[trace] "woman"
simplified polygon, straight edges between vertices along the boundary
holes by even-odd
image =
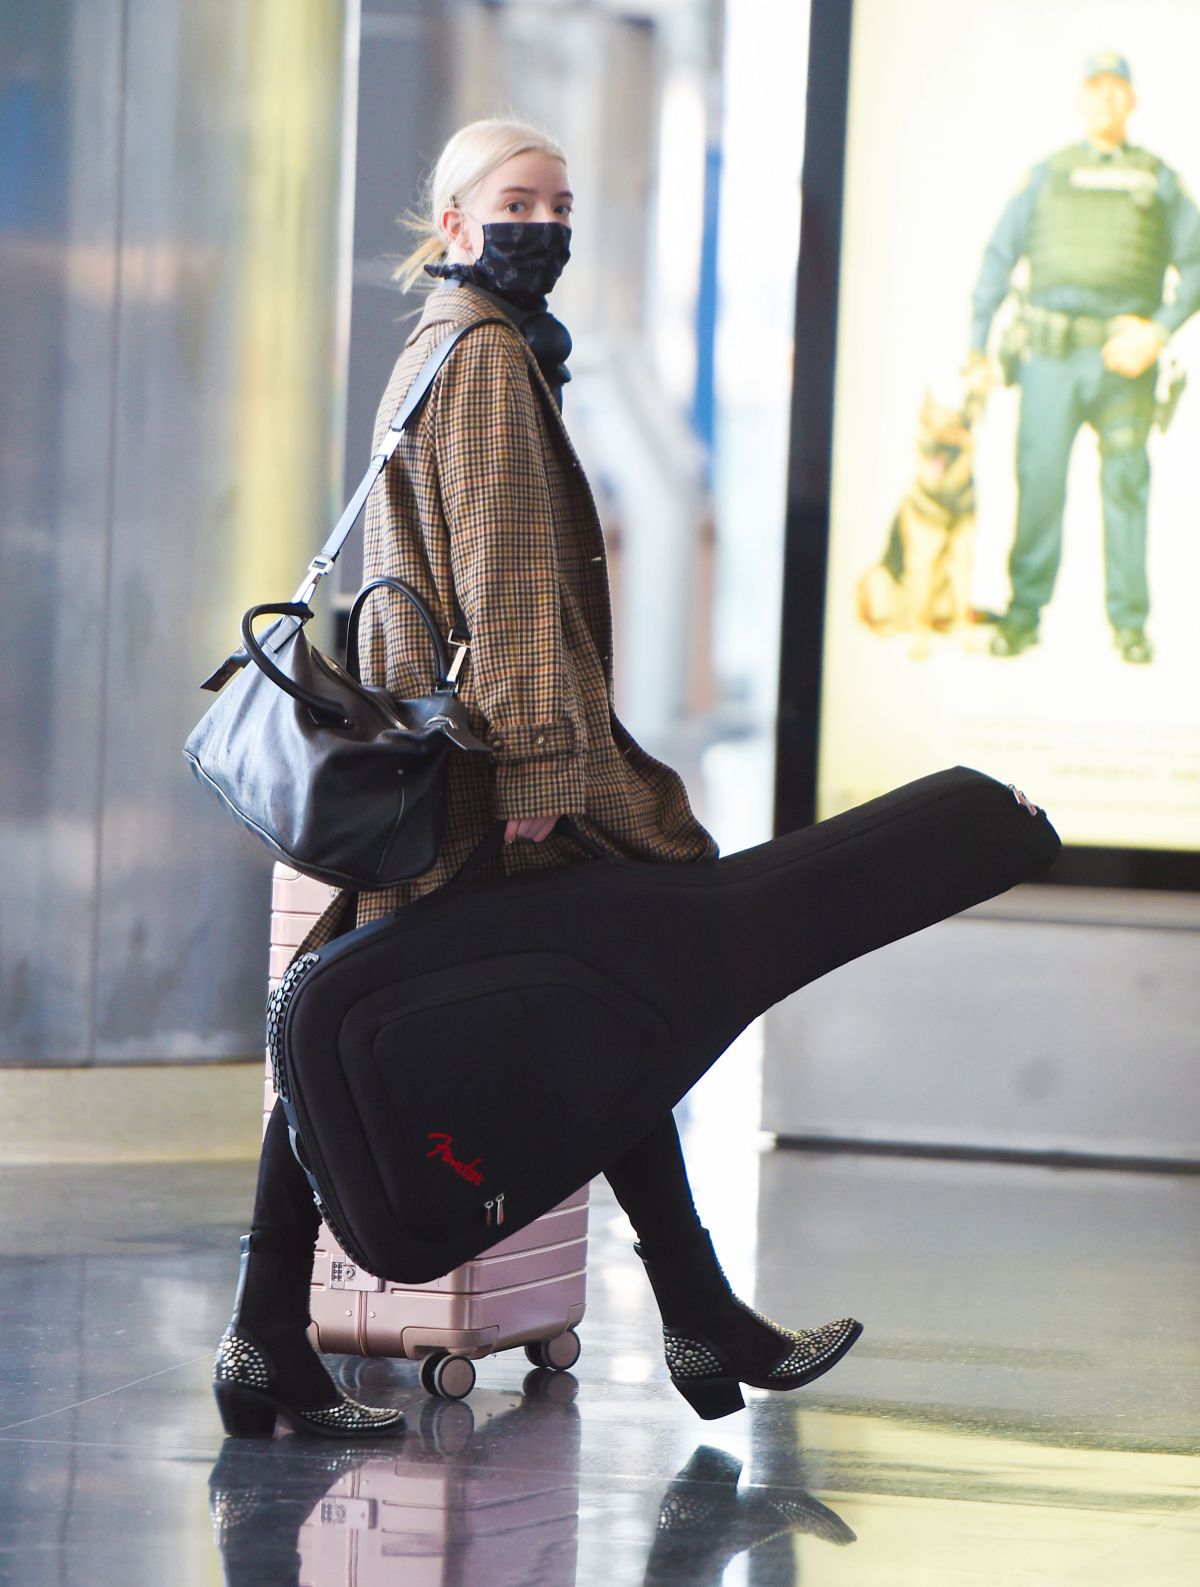
[[[433,174],[424,241],[396,274],[409,287],[426,271],[437,283],[384,393],[376,426],[377,443],[431,350],[453,330],[473,326],[443,367],[367,509],[366,576],[399,576],[418,590],[447,630],[465,624],[472,642],[459,693],[495,757],[451,756],[445,831],[437,864],[414,882],[357,898],[357,924],[378,918],[448,882],[495,822],[504,822],[504,874],[575,862],[579,852],[553,829],[568,814],[594,839],[638,861],[698,863],[716,858],[715,843],[693,816],[679,776],[640,749],[611,711],[611,626],[603,541],[594,503],[559,413],[571,338],[545,305],[570,252],[572,201],[563,151],[535,128],[494,119],[469,125],[448,142]],[[606,1174],[639,1239],[637,1246],[662,1314],[666,1358],[673,1382],[703,1417],[718,1417],[742,1406],[739,1382],[784,1390],[810,1381],[838,1361],[862,1330],[849,1319],[804,1334],[778,1328],[733,1297],[694,1207],[674,1121],[669,1115]],[[250,1236],[243,1240],[243,1263],[233,1318],[218,1350],[215,1389],[228,1432],[263,1435],[281,1414],[298,1429],[338,1436],[374,1435],[403,1425],[399,1412],[361,1407],[339,1394],[307,1339],[309,1281],[318,1217],[277,1103],[266,1133]],[[426,644],[409,605],[377,593],[362,630],[363,675],[401,697],[422,692]],[[349,926],[352,898],[342,895],[305,945],[313,948]]]

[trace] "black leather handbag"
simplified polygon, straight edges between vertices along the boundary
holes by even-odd
[[[458,881],[293,961],[269,1005],[268,1038],[295,1150],[327,1221],[350,1256],[368,1272],[399,1283],[422,1283],[440,1276],[531,1222],[630,1148],[662,1119],[748,1023],[774,1003],[838,966],[1032,877],[1052,863],[1061,845],[1044,813],[1032,814],[1006,785],[958,767],[920,780],[829,820],[720,860],[690,864],[637,863],[610,857],[497,881]],[[920,1062],[899,1043],[896,1062]]]
[[[491,753],[470,728],[456,685],[471,640],[460,612],[446,644],[418,592],[399,579],[375,578],[360,590],[350,611],[345,667],[309,643],[303,629],[314,614],[310,602],[322,578],[329,574],[376,481],[455,345],[482,319],[444,339],[425,362],[345,511],[290,602],[253,606],[241,619],[242,646],[201,686],[220,695],[187,739],[183,752],[199,781],[276,856],[302,872],[332,884],[364,890],[386,887],[426,872],[436,861],[444,809],[445,761],[451,750]],[[402,701],[359,680],[357,628],[365,600],[384,588],[409,601],[431,640],[432,678],[429,694]],[[253,625],[265,616],[277,619],[260,638]]]

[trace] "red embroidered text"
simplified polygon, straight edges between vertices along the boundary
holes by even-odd
[[[428,1132],[428,1139],[436,1143],[426,1157],[432,1158],[438,1157],[464,1179],[475,1185],[481,1185],[484,1177],[478,1167],[481,1159],[477,1157],[470,1163],[463,1163],[452,1154],[452,1135],[440,1132]]]

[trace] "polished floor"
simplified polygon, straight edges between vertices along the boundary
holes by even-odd
[[[0,1356],[0,1582],[19,1587],[129,1587],[228,1583],[228,1587],[612,1587],[616,1584],[841,1587],[1197,1587],[1200,1563],[1200,1179],[760,1150],[752,1129],[716,1130],[713,1115],[738,1111],[735,1054],[724,1094],[698,1096],[687,1135],[700,1204],[739,1287],[780,1320],[804,1324],[852,1313],[867,1325],[852,1356],[816,1385],[787,1396],[750,1393],[745,1413],[701,1424],[665,1380],[650,1301],[624,1222],[602,1184],[594,1188],[589,1306],[574,1374],[532,1374],[519,1351],[482,1362],[477,1390],[461,1404],[426,1399],[409,1364],[340,1359],[337,1371],[363,1396],[412,1408],[403,1440],[356,1449],[279,1436],[270,1443],[223,1441],[207,1381],[211,1349],[227,1315],[253,1164],[0,1169],[0,1286],[5,1324]]]

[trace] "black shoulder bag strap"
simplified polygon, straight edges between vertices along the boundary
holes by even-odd
[[[372,455],[368,467],[330,535],[309,564],[304,579],[288,605],[308,608],[321,580],[331,572],[342,549],[363,510],[371,490],[399,444],[400,436],[415,419],[439,371],[461,339],[478,325],[490,323],[506,323],[498,316],[490,316],[458,328],[435,347],[421,367],[383,438],[380,449]],[[251,659],[244,645],[228,657],[214,673],[201,684],[202,689],[217,692]],[[450,638],[459,648],[452,671],[457,673],[469,639],[469,633],[456,600],[455,629]],[[463,638],[453,638],[461,629]]]

